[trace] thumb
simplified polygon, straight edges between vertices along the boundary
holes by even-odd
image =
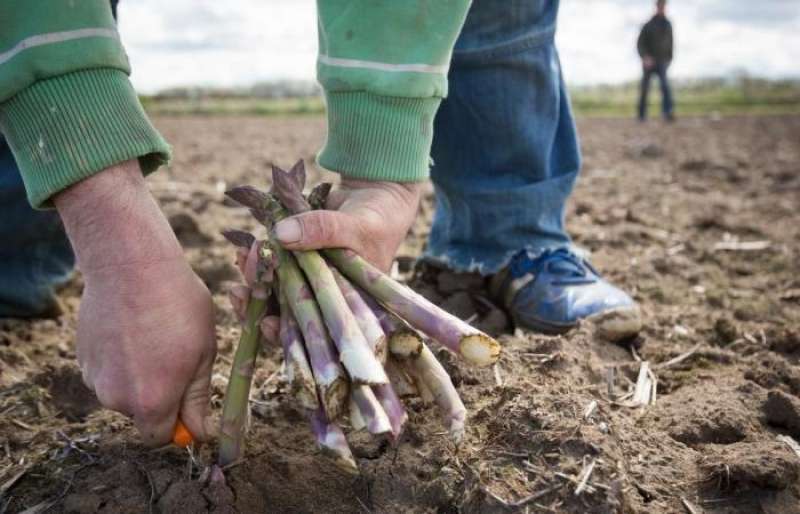
[[[348,248],[358,253],[361,249],[361,224],[355,216],[339,211],[328,211],[319,210],[304,213],[287,218],[276,224],[275,229],[275,236],[284,247],[291,250],[315,250],[325,248]]]
[[[210,415],[209,408],[210,399],[209,395],[212,366],[213,359],[206,358],[197,369],[181,400],[180,418],[195,439],[199,441],[207,441],[215,437],[217,433],[217,426]]]

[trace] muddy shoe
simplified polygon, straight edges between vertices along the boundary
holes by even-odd
[[[641,314],[638,306],[629,295],[602,279],[588,262],[566,249],[547,250],[537,258],[530,258],[525,251],[518,253],[507,268],[492,277],[490,283],[491,292],[508,310],[515,323],[519,326],[544,333],[557,334],[565,332],[576,325],[580,319],[590,320],[596,327],[598,334],[612,342],[635,336],[641,328]]]

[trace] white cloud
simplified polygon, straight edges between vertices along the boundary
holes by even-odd
[[[314,79],[316,47],[315,0],[241,0],[225,3],[214,0],[121,0],[120,5],[120,29],[134,68],[133,80],[138,89],[148,92],[173,86],[197,84],[226,86],[247,85],[257,81],[283,78]],[[796,0],[707,0],[695,2],[673,0],[667,5],[676,33],[676,59],[672,71],[675,76],[686,77],[723,75],[735,70],[771,77],[798,76],[800,57],[800,2]],[[634,44],[640,27],[652,12],[653,2],[649,0],[563,0],[557,38],[566,79],[572,83],[618,82],[637,78],[640,70]]]

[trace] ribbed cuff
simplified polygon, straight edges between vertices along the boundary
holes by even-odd
[[[326,143],[318,158],[318,163],[325,168],[351,178],[405,182],[418,181],[428,179],[434,116],[442,99],[434,97],[426,98],[386,97],[364,92],[326,92],[326,99],[328,122],[328,134]]]
[[[0,128],[6,137],[20,169],[31,205],[37,208],[48,207],[52,195],[108,167],[137,157],[145,174],[153,171],[170,159],[170,147],[150,123],[126,74],[119,70],[102,68],[81,71],[39,81],[0,105]]]

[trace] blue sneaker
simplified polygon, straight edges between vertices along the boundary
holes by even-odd
[[[530,258],[524,250],[515,256],[508,267],[492,277],[490,287],[492,293],[506,308],[517,326],[549,334],[561,334],[576,326],[579,320],[585,319],[593,323],[599,335],[611,341],[617,341],[635,336],[641,330],[641,314],[638,306],[629,295],[605,281],[588,262],[565,248],[549,250],[535,258]]]

